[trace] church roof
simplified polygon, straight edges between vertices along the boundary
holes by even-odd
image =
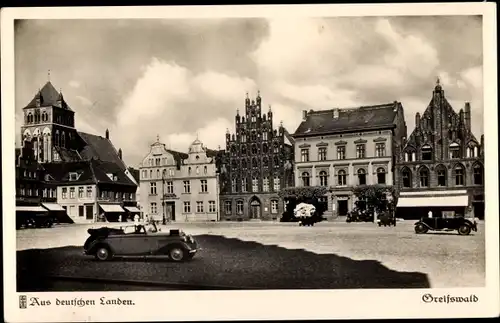
[[[293,135],[293,137],[300,136],[307,136],[331,133],[339,133],[378,128],[377,129],[395,126],[395,119],[400,103],[396,101],[391,103],[369,106],[363,106],[356,108],[342,109],[338,109],[338,117],[334,118],[334,113],[335,109],[308,112],[306,119],[302,121]]]
[[[86,145],[79,152],[81,158],[85,160],[94,159],[100,160],[106,162],[110,162],[118,165],[121,169],[125,170],[126,166],[123,161],[119,157],[118,152],[110,140],[104,137],[91,134],[83,132],[78,132],[79,136],[83,139]]]
[[[57,91],[49,80],[35,95],[29,104],[24,108],[32,108],[37,107],[36,101],[40,98],[40,106],[53,106],[61,108],[72,111],[65,101],[63,97],[62,93]]]

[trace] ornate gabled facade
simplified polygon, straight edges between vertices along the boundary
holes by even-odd
[[[170,150],[157,138],[156,142],[151,145],[150,151],[140,166],[141,205],[144,213],[150,218],[160,221],[190,222],[197,221],[218,221],[219,217],[218,185],[214,152],[204,147],[201,141],[197,139],[191,144],[187,154]]]
[[[235,119],[235,133],[231,134],[228,129],[226,136],[226,149],[220,153],[220,204],[222,219],[229,220],[246,220],[250,219],[269,220],[280,218],[284,208],[283,201],[278,197],[278,193],[283,187],[293,186],[293,140],[281,123],[277,130],[273,128],[273,113],[270,106],[267,113],[263,113],[260,93],[254,101],[247,96],[245,100],[245,114],[241,117],[238,109]]]
[[[402,147],[397,163],[397,184],[402,196],[410,194],[414,197],[415,207],[426,206],[425,198],[439,193],[443,200],[446,196],[467,195],[468,199],[463,199],[461,203],[466,205],[457,205],[456,208],[467,207],[466,213],[473,214],[481,219],[484,215],[484,136],[478,141],[471,130],[471,117],[470,104],[466,102],[464,108],[457,113],[446,99],[444,91],[438,81],[433,92],[430,102],[423,114],[417,113],[415,117],[415,128]],[[418,193],[422,193],[422,205],[416,205]],[[426,213],[431,206],[427,204],[427,209],[420,214],[415,214],[416,218]],[[448,205],[452,210],[455,205]],[[463,214],[464,211],[454,210]]]

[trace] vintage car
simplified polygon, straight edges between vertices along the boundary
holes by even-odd
[[[383,225],[384,227],[388,226],[390,227],[391,225],[394,226],[396,225],[396,218],[388,214],[380,214],[382,215],[378,216],[377,221],[378,226],[380,227]]]
[[[434,231],[452,231],[457,230],[459,235],[469,235],[471,231],[477,232],[477,223],[475,219],[469,219],[462,216],[456,216],[452,217],[424,217],[419,221],[415,223],[414,229],[417,234],[426,234],[429,230]]]
[[[103,227],[95,229],[88,229],[89,236],[84,245],[84,254],[89,255],[93,255],[97,259],[103,261],[110,259],[115,256],[161,256],[170,258],[172,261],[179,262],[192,259],[199,249],[198,245],[194,238],[180,230],[174,229],[162,233],[157,227],[155,223],[142,223],[118,228]]]

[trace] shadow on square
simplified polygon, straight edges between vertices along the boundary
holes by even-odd
[[[72,246],[47,249],[32,249],[17,252],[17,288],[19,292],[39,291],[169,290],[252,289],[387,289],[410,288],[429,288],[430,284],[426,274],[417,272],[400,272],[392,270],[373,260],[356,260],[331,254],[318,254],[301,249],[288,249],[272,245],[267,245],[214,235],[200,235],[196,237],[203,249],[191,262],[175,263],[167,260],[119,259],[106,262],[97,262],[90,256],[82,255],[82,247]]]

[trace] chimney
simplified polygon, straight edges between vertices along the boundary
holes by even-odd
[[[307,110],[303,110],[302,113],[302,118],[304,122],[307,118],[308,113]]]
[[[468,102],[466,102],[464,107],[465,113],[464,117],[466,126],[469,131],[471,130],[471,118],[470,103]]]
[[[122,158],[122,151],[121,147],[118,151],[118,155],[121,160]]]
[[[106,129],[105,134],[105,138],[109,140],[109,131],[110,130]]]
[[[338,108],[334,108],[333,111],[333,117],[334,119],[338,119],[339,117],[339,110]]]

